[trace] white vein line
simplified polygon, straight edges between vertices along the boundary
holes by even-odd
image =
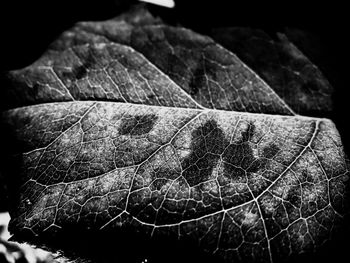
[[[273,261],[271,249],[270,240],[268,236],[268,232],[266,227],[266,223],[260,207],[260,205],[259,205],[257,200],[255,200],[255,203],[256,205],[261,218],[264,231],[265,236],[267,241],[267,246],[269,254],[269,259],[271,263],[273,263]]]
[[[33,152],[34,151],[46,150],[48,148],[52,145],[59,139],[68,131],[73,128],[76,124],[80,123],[83,118],[95,107],[96,103],[96,102],[90,106],[81,117],[78,118],[78,120],[71,124],[68,128],[63,131],[52,141],[47,145],[43,147],[35,149],[35,150],[25,153],[22,154],[27,155]]]
[[[128,102],[127,101],[124,97],[121,91],[118,86],[110,75],[105,69],[106,68],[101,69],[103,70],[107,77],[112,83],[115,87],[117,91],[120,95],[120,96],[124,102]]]
[[[328,202],[331,204],[332,203],[330,191],[330,182],[332,178],[328,179],[327,173],[326,172],[323,166],[323,165],[319,159],[318,155],[316,153],[312,147],[310,147],[310,149],[317,160],[318,163],[320,167],[322,172],[325,176],[327,181],[327,192]]]
[[[70,97],[72,101],[75,101],[75,99],[68,88],[63,82],[61,79],[57,74],[53,68],[53,67],[44,66],[40,66],[36,68],[41,69],[46,69],[50,70],[53,74],[54,76],[66,92],[69,97]]]
[[[266,238],[267,242],[267,246],[269,254],[269,259],[271,263],[273,263],[272,255],[270,245],[270,241],[268,236],[268,232],[266,227],[266,223],[264,218],[260,207],[258,202],[257,198],[254,198],[254,195],[249,186],[248,184],[248,188],[250,193],[253,198],[253,200],[258,210],[258,212],[262,221],[263,231],[264,229],[264,234]]]
[[[227,49],[216,43],[215,45],[219,48],[227,52],[233,56],[239,63],[241,63],[244,68],[250,73],[254,75],[257,79],[259,81],[266,87],[270,90],[272,94],[274,94],[280,103],[289,111],[294,115],[297,115],[283,99],[278,95],[274,89],[269,85],[256,73],[241,60],[239,59],[237,55]],[[213,42],[215,41],[213,40],[212,40]]]

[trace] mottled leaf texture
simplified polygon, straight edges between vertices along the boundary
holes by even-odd
[[[248,28],[222,28],[213,30],[212,35],[214,39],[234,53],[263,78],[290,107],[300,114],[315,115],[315,116],[326,115],[332,110],[332,104],[331,97],[333,89],[327,80],[320,71],[288,38],[285,34],[279,33],[275,36],[275,40],[266,33],[261,30]]]
[[[189,242],[206,253],[226,262],[280,262],[294,255],[316,250],[329,239],[346,212],[348,176],[348,164],[339,135],[331,120],[299,116],[295,112],[323,112],[329,110],[329,91],[318,71],[299,51],[287,49],[299,59],[295,68],[276,63],[266,74],[250,69],[241,59],[209,38],[183,28],[167,26],[144,10],[137,10],[120,17],[103,22],[82,22],[61,35],[38,61],[26,68],[8,73],[13,85],[6,86],[5,104],[7,108],[1,119],[17,144],[12,150],[17,162],[12,177],[17,177],[20,184],[18,205],[12,208],[10,229],[15,236],[31,240],[46,236],[54,237],[68,229],[78,228],[87,231],[105,231],[111,233],[119,229],[131,229],[153,240],[161,238]],[[291,71],[302,79],[290,84],[287,89],[271,82],[276,75],[276,83],[283,81],[281,75],[274,72],[276,67],[285,73]],[[300,81],[311,81],[306,92],[300,85]],[[270,85],[263,81],[256,72],[262,75]]]

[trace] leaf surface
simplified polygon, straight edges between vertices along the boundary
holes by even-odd
[[[129,227],[152,239],[163,238],[170,240],[190,241],[207,253],[227,262],[278,262],[294,255],[315,250],[328,240],[346,211],[348,175],[348,164],[339,135],[331,120],[299,116],[276,92],[234,54],[217,44],[211,39],[183,28],[167,26],[144,11],[137,11],[106,22],[81,23],[63,34],[38,61],[26,68],[10,72],[12,84],[7,87],[6,110],[2,114],[2,122],[11,133],[16,144],[12,151],[16,157],[18,171],[15,175],[20,184],[18,206],[12,209],[10,229],[17,236],[28,240],[37,239],[45,235],[55,236],[64,231],[78,226],[86,231],[104,231],[111,232]]]
[[[309,115],[320,116],[329,114],[333,108],[331,96],[333,92],[333,88],[321,72],[298,48],[284,33],[277,33],[275,39],[263,31],[258,29],[233,27],[234,28],[222,28],[214,29],[211,34],[213,39],[234,53],[239,57],[268,83],[275,91],[296,113]]]
[[[188,106],[188,102],[174,104],[169,96],[191,97],[193,101],[206,108],[249,112],[294,115],[293,110],[256,74],[232,53],[217,44],[211,39],[187,29],[160,24],[155,24],[154,19],[143,19],[148,21],[139,26],[140,19],[132,19],[128,15],[126,19],[115,19],[104,22],[80,23],[71,30],[66,32],[55,42],[44,56],[29,68],[10,73],[10,77],[14,79],[14,83],[11,87],[9,99],[13,97],[10,103],[5,103],[12,107],[11,103],[30,104],[36,102],[46,102],[89,99],[120,101],[153,105],[193,107],[193,105]],[[147,13],[137,13],[133,15],[149,17]],[[165,82],[154,73],[158,70]],[[140,67],[153,68],[143,72]],[[164,97],[166,101],[158,101]],[[45,85],[50,85],[50,91]],[[171,93],[165,96],[164,92]]]

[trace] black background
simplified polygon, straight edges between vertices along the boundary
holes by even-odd
[[[301,49],[317,64],[329,80],[335,89],[334,100],[335,109],[331,116],[341,134],[347,152],[349,155],[350,143],[350,132],[347,124],[349,109],[348,93],[349,85],[347,80],[349,76],[347,61],[348,46],[345,40],[349,31],[346,24],[347,18],[346,12],[348,9],[345,4],[340,4],[333,1],[281,1],[277,3],[262,1],[257,2],[232,0],[228,1],[219,0],[203,1],[177,0],[175,9],[170,9],[152,7],[153,12],[159,15],[167,22],[171,24],[179,24],[205,34],[213,27],[232,26],[249,26],[263,29],[269,32],[284,31],[284,28],[289,27],[305,30],[311,33],[313,41]],[[0,6],[0,46],[0,72],[24,67],[32,63],[46,50],[47,46],[65,30],[73,26],[75,22],[82,21],[105,20],[117,15],[125,10],[130,3],[137,1],[115,0],[100,0],[92,1],[88,0],[30,1],[1,1]],[[326,246],[317,257],[306,257],[301,261],[308,262],[326,262],[330,261],[339,262],[346,258],[350,244],[349,221],[348,226],[336,236],[332,245]],[[197,258],[181,256],[181,246],[179,250],[173,259],[179,259],[183,262],[189,262]],[[172,251],[164,245],[154,250]],[[167,258],[165,262],[176,262]]]
[[[286,26],[299,28],[313,32],[320,36],[323,46],[331,51],[324,56],[330,56],[335,59],[331,63],[343,61],[346,46],[344,42],[348,31],[346,26],[347,16],[346,12],[348,9],[345,4],[340,4],[334,1],[292,1],[288,0],[279,2],[230,0],[175,0],[177,6],[173,9],[153,8],[170,23],[178,22],[185,26],[200,32],[204,32],[209,28],[223,26],[248,26],[261,28],[272,31],[282,31]],[[37,1],[14,0],[10,1],[1,1],[0,7],[1,31],[1,69],[12,69],[22,67],[34,61],[62,31],[71,27],[75,22],[85,20],[99,20],[108,19],[121,13],[131,3],[136,3],[136,0],[83,0]]]

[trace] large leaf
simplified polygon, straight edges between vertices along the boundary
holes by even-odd
[[[339,135],[331,120],[295,115],[293,109],[277,93],[235,55],[208,38],[186,29],[164,25],[142,9],[105,22],[81,23],[62,35],[38,61],[28,67],[9,73],[12,84],[6,87],[5,103],[7,108],[1,118],[15,145],[9,151],[13,153],[16,168],[12,172],[20,186],[17,207],[12,207],[10,229],[18,239],[39,240],[43,237],[56,237],[74,228],[87,232],[118,233],[119,229],[131,229],[153,240],[161,239],[188,242],[211,255],[227,262],[236,260],[244,262],[276,262],[294,255],[315,250],[328,240],[346,212],[348,176],[348,165]]]

